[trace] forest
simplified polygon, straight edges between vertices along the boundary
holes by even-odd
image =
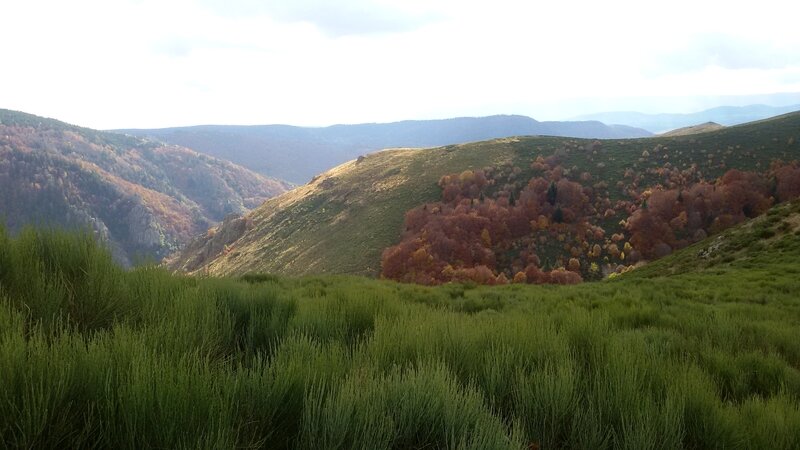
[[[382,256],[382,277],[427,285],[468,280],[482,284],[533,283],[572,284],[616,274],[664,256],[766,212],[773,204],[800,197],[800,166],[797,161],[787,162],[775,160],[765,172],[731,169],[715,180],[706,180],[695,164],[683,170],[667,166],[647,169],[648,174],[664,181],[653,186],[645,185],[636,170],[628,169],[616,187],[625,195],[612,202],[608,184],[590,173],[562,166],[559,155],[540,156],[530,163],[534,175],[524,184],[519,182],[520,167],[490,167],[443,176],[439,182],[441,201],[422,205],[406,212],[400,243],[385,250]],[[641,157],[651,156],[646,150]]]
[[[241,214],[289,188],[285,183],[263,177],[230,163],[203,155],[189,149],[102,131],[87,129],[19,112],[0,109],[0,205],[0,221],[14,233],[29,224],[74,229],[90,226],[99,238],[110,244],[117,260],[127,266],[139,259],[160,259],[184,246],[191,239],[231,213]]]

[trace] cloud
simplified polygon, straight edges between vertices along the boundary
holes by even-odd
[[[162,54],[171,57],[185,57],[191,54],[192,50],[198,46],[198,43],[185,38],[172,37],[170,38],[160,39],[153,44],[153,50],[158,54]]]
[[[455,0],[75,0],[34,0],[4,4],[0,41],[16,43],[3,48],[3,63],[16,70],[0,71],[0,106],[42,114],[97,128],[155,127],[204,123],[284,123],[318,125],[517,112],[544,119],[556,119],[597,109],[626,108],[679,111],[692,103],[669,104],[669,98],[800,91],[800,35],[796,30],[796,15],[777,0],[761,0],[747,8],[725,8],[721,0],[680,0],[651,10],[634,0],[542,2]],[[612,103],[616,97],[632,98],[631,103]]]
[[[770,70],[800,67],[800,42],[765,40],[721,33],[704,33],[694,35],[671,50],[655,55],[644,72],[650,75],[660,75],[698,71],[711,67],[734,70],[754,69],[761,70]]]
[[[323,33],[331,37],[383,34],[412,31],[443,19],[443,15],[429,10],[410,10],[397,5],[367,0],[344,0],[338,1],[318,0],[267,1],[249,0],[202,0],[202,4],[215,13],[236,17],[249,17],[264,15],[280,22],[293,23],[302,22],[312,24]]]

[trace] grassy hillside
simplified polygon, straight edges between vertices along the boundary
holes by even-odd
[[[711,181],[730,169],[765,170],[774,159],[791,160],[800,158],[800,114],[795,113],[760,122],[737,126],[694,136],[660,137],[642,139],[597,141],[548,137],[520,137],[424,150],[392,150],[375,153],[340,166],[320,176],[308,184],[269,201],[251,213],[252,228],[227,241],[223,251],[210,253],[204,240],[194,242],[186,251],[170,259],[171,268],[220,275],[265,272],[295,275],[329,273],[375,275],[380,272],[381,251],[398,242],[405,212],[418,205],[439,200],[442,195],[437,183],[443,175],[490,166],[500,168],[512,182],[526,182],[532,174],[531,162],[539,156],[558,155],[562,166],[576,173],[587,171],[605,183],[610,203],[627,199],[625,171],[630,169],[641,175],[640,188],[670,182],[657,172],[666,165],[678,170],[691,169]],[[603,225],[608,235],[625,232],[619,222],[623,216],[612,216]]]
[[[725,127],[714,122],[706,122],[701,124],[680,128],[663,133],[660,135],[667,137],[682,136],[702,133],[719,130]]]
[[[27,231],[12,240],[0,229],[0,437],[5,448],[310,448],[641,449],[654,448],[797,449],[800,442],[800,201],[778,208],[770,215],[614,280],[571,286],[500,286],[449,285],[432,288],[346,276],[293,278],[251,276],[240,279],[185,278],[152,267],[123,272],[89,237]]]
[[[186,243],[190,238],[232,213],[241,214],[273,196],[286,191],[286,184],[257,174],[241,167],[180,147],[149,142],[141,139],[77,127],[54,120],[7,110],[0,110],[0,219],[14,232],[28,224],[51,225],[61,227],[89,227],[112,245],[119,259],[128,263],[134,256],[159,258]]]
[[[796,274],[795,269],[786,266],[788,258],[797,251],[800,244],[800,200],[777,205],[766,214],[687,248],[683,251],[648,264],[631,272],[629,277],[654,278],[683,274],[692,274],[696,276],[717,275],[734,272],[744,274],[752,280],[767,279],[782,273]]]
[[[145,130],[119,130],[132,135],[153,137],[165,142],[186,146],[236,163],[260,173],[301,184],[322,172],[364,154],[387,148],[402,147],[429,147],[477,141],[519,135],[547,135],[592,138],[620,138],[649,136],[650,132],[625,126],[609,126],[596,121],[562,122],[540,122],[528,117],[499,115],[486,117],[407,121],[375,124],[337,125],[318,128],[281,125],[246,126],[200,126]]]

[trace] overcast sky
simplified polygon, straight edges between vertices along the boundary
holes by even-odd
[[[710,1],[645,1],[375,0],[4,0],[0,12],[0,108],[16,109],[94,128],[159,127],[197,124],[267,124],[321,125],[500,114],[524,114],[539,119],[561,119],[584,113],[627,108],[647,112],[689,112],[722,103],[748,103],[750,95],[800,91],[800,33],[793,1]]]

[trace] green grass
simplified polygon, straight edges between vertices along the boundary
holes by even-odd
[[[13,238],[0,231],[0,448],[471,448],[480,449],[528,447],[589,449],[708,448],[800,448],[800,235],[781,231],[767,241],[747,241],[759,223],[737,229],[735,261],[689,266],[695,247],[614,280],[573,286],[501,286],[448,285],[432,288],[347,276],[291,278],[253,275],[239,279],[184,278],[150,266],[123,272],[89,236],[28,230]],[[777,230],[797,203],[766,217]],[[668,277],[657,274],[672,267],[678,268]]]

